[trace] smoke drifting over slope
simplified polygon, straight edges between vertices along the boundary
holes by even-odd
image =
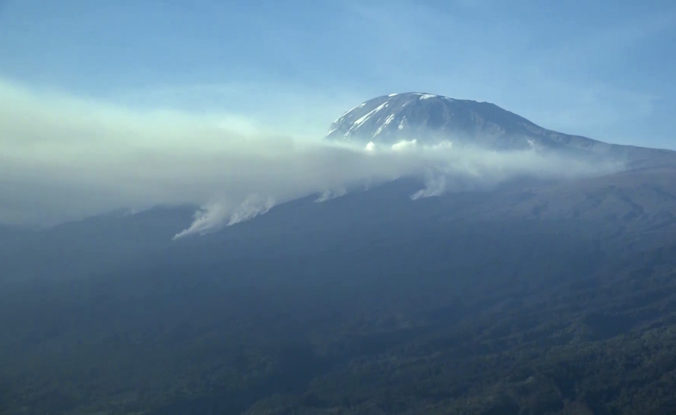
[[[322,139],[312,140],[295,139],[280,132],[261,131],[249,120],[220,114],[200,115],[171,111],[136,111],[58,94],[37,93],[0,81],[0,223],[48,225],[117,209],[142,209],[161,204],[193,204],[201,206],[192,225],[177,236],[199,234],[255,217],[266,212],[276,204],[315,194],[318,201],[325,201],[351,190],[409,176],[421,177],[421,188],[412,198],[440,195],[461,186],[488,186],[516,176],[570,177],[601,174],[620,168],[616,163],[593,164],[565,156],[539,154],[532,150],[503,152],[466,148],[454,148],[450,141],[428,147],[412,141],[392,145],[332,143]]]

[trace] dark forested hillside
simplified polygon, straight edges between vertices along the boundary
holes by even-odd
[[[110,214],[39,231],[6,229],[0,238],[0,414],[388,414],[392,413],[487,414],[662,414],[676,411],[676,174],[664,168],[572,182],[510,182],[489,191],[468,191],[415,201],[409,199],[419,184],[400,181],[322,203],[302,200],[279,206],[261,217],[203,236],[171,240],[172,236],[190,223],[192,208],[158,208],[132,215]]]

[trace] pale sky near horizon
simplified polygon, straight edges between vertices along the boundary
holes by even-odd
[[[341,113],[365,99],[391,92],[418,91],[492,102],[548,128],[612,142],[676,149],[676,84],[676,3],[668,1],[571,1],[551,2],[521,1],[237,1],[64,1],[0,0],[0,81],[30,89],[43,90],[116,104],[128,108],[173,108],[197,113],[226,112],[279,128],[283,133],[321,136]]]

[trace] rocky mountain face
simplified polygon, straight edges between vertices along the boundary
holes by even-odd
[[[402,140],[413,140],[427,145],[449,140],[454,145],[471,145],[497,150],[514,150],[561,151],[572,152],[583,156],[619,158],[631,167],[644,167],[648,165],[667,165],[676,161],[675,152],[610,144],[589,138],[561,133],[543,128],[520,116],[491,103],[457,99],[427,93],[409,92],[381,96],[365,101],[347,112],[331,125],[327,138],[336,140],[393,144]]]

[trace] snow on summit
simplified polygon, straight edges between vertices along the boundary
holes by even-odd
[[[608,145],[588,138],[568,135],[547,130],[518,115],[490,103],[450,98],[437,94],[417,92],[392,93],[368,100],[358,105],[333,122],[326,138],[359,142],[365,145],[370,142],[390,145],[405,141],[417,140],[420,144],[435,144],[445,141],[451,141],[461,144],[470,144],[497,150],[558,148],[606,151]]]

